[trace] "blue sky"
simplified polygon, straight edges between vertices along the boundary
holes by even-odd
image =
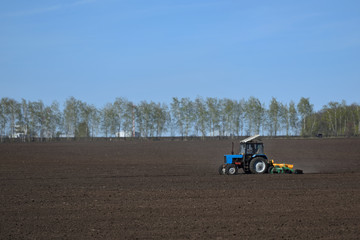
[[[309,97],[317,110],[329,102],[345,100],[348,104],[360,102],[360,0],[301,0],[245,1],[237,0],[50,0],[2,0],[0,10],[0,97],[9,97],[19,100],[42,100],[49,105],[54,99],[61,103],[71,96],[99,107],[114,101],[116,97],[124,97],[136,103],[142,100],[170,103],[173,97],[189,97],[193,99],[197,96],[238,99],[255,96],[267,105],[273,96],[283,103],[298,102],[301,97]]]

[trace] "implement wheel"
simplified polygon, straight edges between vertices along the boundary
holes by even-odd
[[[267,172],[270,174],[274,173],[272,172],[274,168],[275,167],[271,166],[269,167]]]
[[[233,175],[237,174],[238,170],[235,164],[230,164],[228,165],[227,165],[225,169],[225,173],[228,175]]]
[[[284,172],[283,168],[278,167],[274,167],[272,171],[273,174],[283,174]]]
[[[250,171],[255,174],[260,174],[267,173],[267,169],[268,167],[267,163],[265,159],[260,157],[256,157],[250,161]]]

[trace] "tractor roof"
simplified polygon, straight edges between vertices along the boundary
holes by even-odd
[[[246,143],[251,141],[259,137],[261,135],[257,134],[259,135],[256,135],[246,138],[239,142],[242,143]]]

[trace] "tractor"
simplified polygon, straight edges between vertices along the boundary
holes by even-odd
[[[264,152],[264,144],[259,140],[254,140],[261,135],[255,135],[245,139],[240,142],[240,149],[239,154],[234,154],[234,143],[232,143],[232,150],[231,154],[224,155],[224,162],[219,168],[219,174],[222,175],[226,174],[229,175],[233,175],[237,174],[239,169],[242,168],[245,174],[260,174],[269,173],[273,174],[280,173],[292,173],[299,174],[303,173],[302,170],[297,169],[293,171],[293,165],[289,164],[282,164],[274,163],[274,161],[268,159]]]

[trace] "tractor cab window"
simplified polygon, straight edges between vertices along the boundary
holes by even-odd
[[[249,154],[264,154],[263,145],[263,144],[252,143],[248,143],[247,145],[246,143],[246,153]]]
[[[246,153],[249,154],[254,154],[254,144],[247,144],[246,147],[246,151],[247,149]]]
[[[263,144],[257,144],[256,147],[256,152],[254,153],[259,154],[264,154]]]

